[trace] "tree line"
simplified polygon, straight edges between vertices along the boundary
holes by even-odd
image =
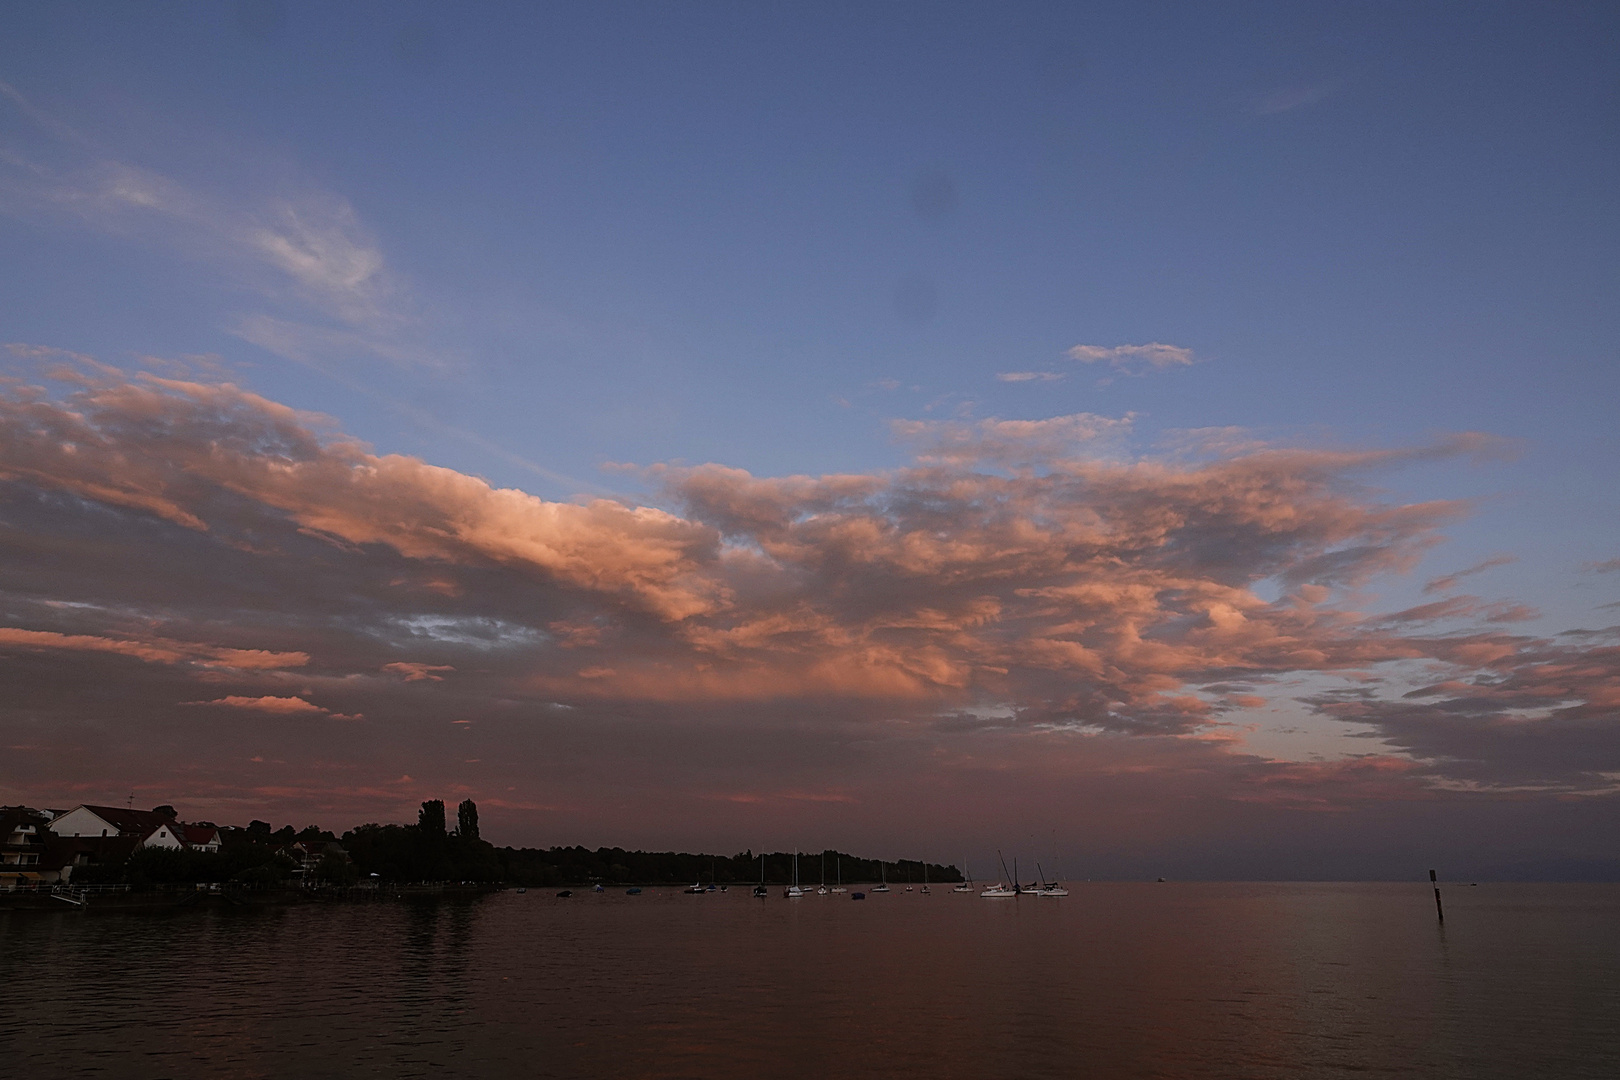
[[[448,881],[523,885],[654,884],[783,884],[793,881],[793,852],[758,854],[746,851],[729,856],[560,846],[545,849],[496,847],[481,838],[476,803],[469,798],[458,805],[454,828],[449,826],[443,800],[423,801],[415,825],[367,823],[339,835],[312,825],[298,831],[289,825],[273,831],[269,823],[255,820],[245,829],[222,830],[219,853],[145,847],[120,866],[87,866],[74,869],[75,883],[125,882],[134,885],[227,882],[273,888],[302,875],[330,885],[351,885],[363,880],[396,883]],[[807,885],[829,883],[862,884],[885,879],[892,884],[961,881],[957,867],[911,860],[880,862],[829,849],[825,852],[799,853],[799,881]],[[318,855],[312,870],[305,871],[289,856],[289,847],[300,842]]]

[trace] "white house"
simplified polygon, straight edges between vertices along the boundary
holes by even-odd
[[[138,839],[137,847],[155,847],[175,850],[189,848],[217,854],[221,846],[218,829],[212,826],[182,824],[166,813],[91,805],[82,805],[53,819],[47,827],[55,836],[72,838],[133,837]]]
[[[149,836],[160,827],[172,824],[174,819],[158,812],[84,804],[53,819],[48,826],[51,832],[61,837],[88,837]]]

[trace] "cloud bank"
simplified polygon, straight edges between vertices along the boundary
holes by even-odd
[[[718,464],[648,468],[660,505],[548,501],[403,455],[379,454],[334,427],[232,384],[139,374],[64,359],[0,392],[0,664],[18,691],[0,709],[1,738],[40,748],[0,782],[31,791],[75,745],[187,737],[221,778],[194,796],[334,807],[415,795],[394,777],[437,775],[483,797],[589,819],[579,784],[616,791],[625,806],[661,793],[701,823],[712,805],[866,807],[897,782],[937,809],[939,787],[974,791],[989,820],[1022,812],[1007,783],[1070,804],[1109,792],[1114,807],[1194,793],[1222,804],[1317,809],[1495,791],[1608,798],[1620,773],[1620,650],[1612,633],[1584,632],[1548,640],[1502,630],[1527,614],[1508,602],[1459,597],[1384,616],[1355,610],[1356,591],[1381,574],[1406,571],[1468,507],[1459,501],[1387,503],[1367,485],[1376,474],[1418,462],[1491,453],[1491,438],[1463,433],[1411,448],[1345,451],[1229,442],[1204,461],[1127,454],[1128,416],[896,423],[917,450],[911,465],[881,474],[763,477]],[[1378,740],[1352,761],[1269,761],[1244,747],[1244,717],[1278,702],[1321,724],[1345,724]],[[87,783],[112,782],[95,754],[76,759]],[[307,748],[300,764],[275,765],[290,744]],[[251,728],[219,720],[257,713]]]

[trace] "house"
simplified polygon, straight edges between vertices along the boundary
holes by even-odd
[[[44,866],[43,858],[50,835],[47,827],[49,818],[44,812],[21,806],[0,806],[0,889],[9,890],[21,885],[40,881]]]
[[[72,838],[97,837],[138,837],[137,848],[193,849],[216,854],[221,848],[220,830],[211,824],[188,825],[180,822],[166,808],[148,811],[85,804],[55,818],[49,825],[50,831],[58,837]]]
[[[206,824],[184,824],[179,826],[182,840],[189,848],[212,854],[218,853],[221,848],[220,830],[214,826]]]
[[[161,827],[175,823],[173,816],[155,811],[148,811],[84,804],[55,818],[49,825],[50,832],[60,837],[114,837],[134,835],[146,839]],[[160,842],[158,846],[181,846],[181,841],[171,833],[172,845]]]
[[[87,836],[83,837],[50,837],[41,860],[40,880],[47,882],[69,883],[76,868],[93,866],[122,866],[141,845],[142,838],[131,835],[114,837]]]
[[[294,874],[312,874],[318,867],[323,857],[330,855],[339,858],[346,863],[352,862],[352,856],[337,842],[315,839],[313,840],[301,840],[279,847],[276,853],[286,857],[292,861],[295,867]]]

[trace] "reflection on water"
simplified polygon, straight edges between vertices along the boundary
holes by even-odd
[[[1620,886],[1498,885],[1448,891],[1446,928],[1436,927],[1426,882],[1409,885],[1212,884],[1076,885],[1071,898],[986,901],[958,893],[754,900],[744,890],[695,896],[658,888],[642,895],[507,893],[470,901],[428,901],[254,910],[182,910],[169,915],[0,911],[0,1058],[6,1075],[145,1077],[724,1077],[868,1074],[993,1077],[1032,1076],[1301,1077],[1396,1074],[1431,1077],[1620,1076]]]

